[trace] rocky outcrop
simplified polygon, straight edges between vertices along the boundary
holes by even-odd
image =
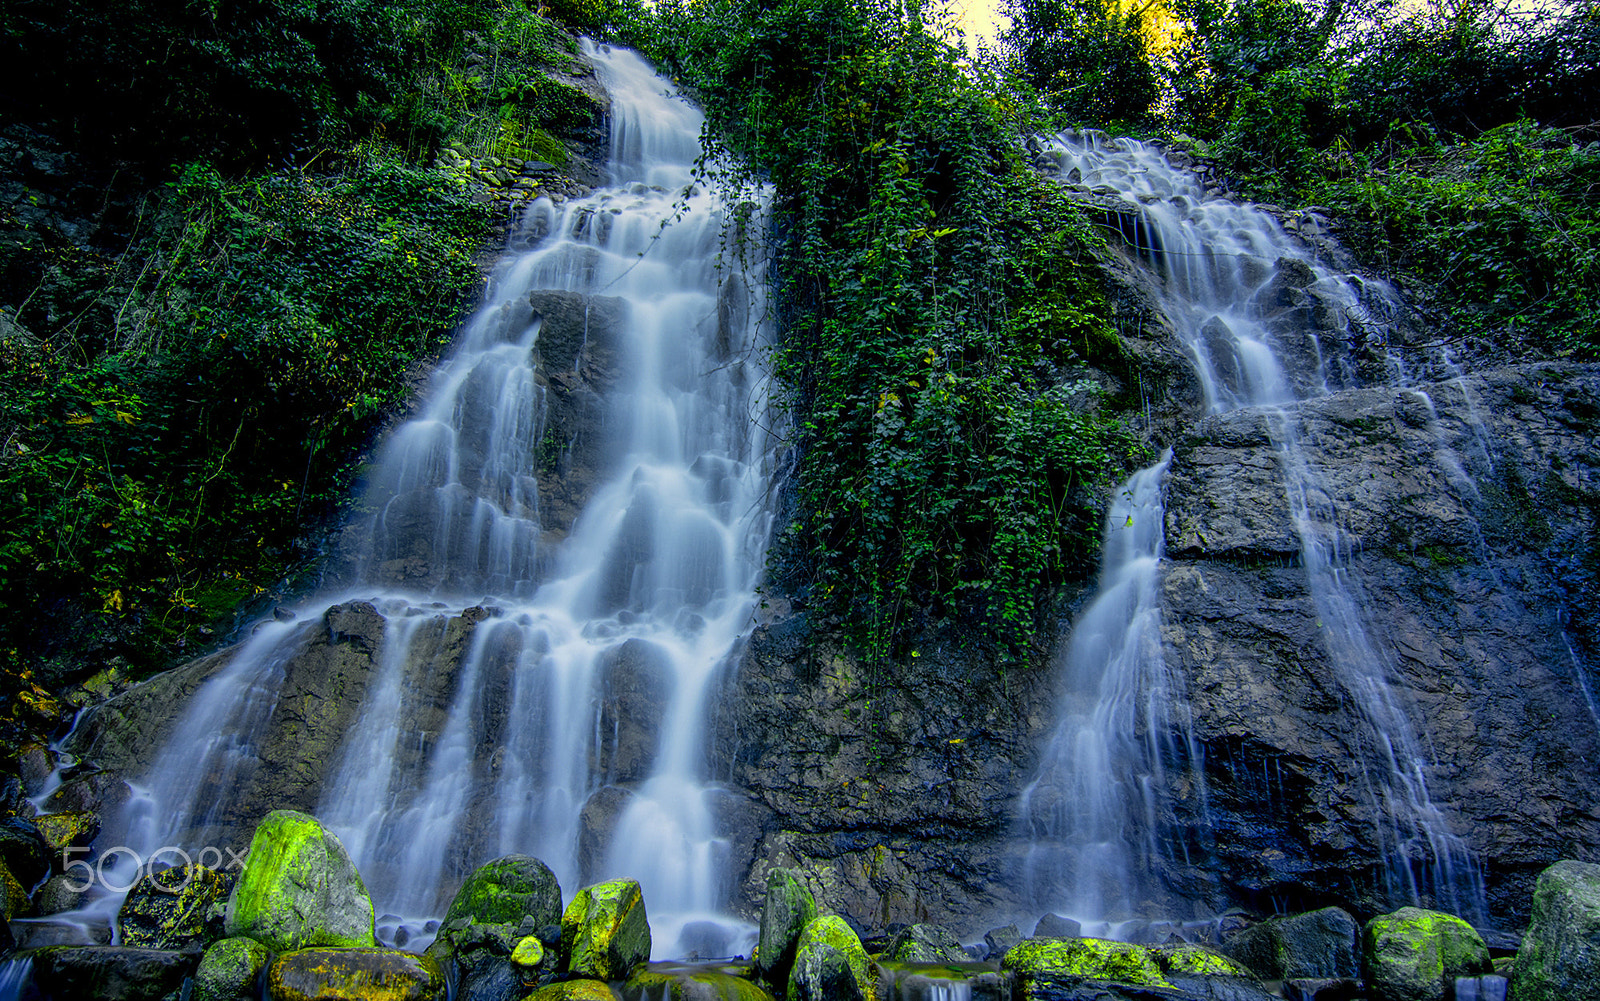
[[[1168,487],[1166,526],[1168,562],[1160,584],[1167,664],[1185,679],[1197,739],[1204,748],[1216,878],[1246,904],[1280,893],[1292,901],[1341,900],[1374,914],[1395,902],[1384,888],[1365,764],[1373,760],[1360,697],[1338,678],[1283,487],[1281,441],[1294,434],[1319,487],[1314,503],[1338,523],[1346,572],[1392,699],[1424,750],[1427,788],[1449,827],[1484,864],[1491,913],[1507,929],[1521,927],[1536,873],[1561,855],[1594,856],[1600,849],[1600,779],[1589,765],[1600,751],[1597,711],[1596,520],[1600,507],[1600,451],[1595,450],[1600,369],[1535,365],[1414,389],[1356,390],[1300,405],[1281,415],[1249,410],[1208,418],[1176,446]]]
[[[1572,365],[1511,368],[1417,388],[1349,390],[1274,413],[1247,410],[1200,420],[1177,442],[1166,488],[1166,562],[1159,582],[1165,663],[1183,682],[1208,796],[1202,811],[1190,775],[1171,772],[1192,811],[1163,817],[1162,843],[1204,845],[1204,852],[1163,862],[1164,885],[1210,906],[1308,910],[1334,902],[1367,916],[1406,902],[1403,892],[1387,885],[1365,762],[1371,762],[1364,711],[1332,664],[1284,486],[1281,441],[1292,432],[1318,484],[1317,509],[1341,530],[1340,555],[1393,700],[1422,749],[1428,792],[1444,823],[1484,867],[1492,929],[1521,929],[1538,872],[1561,857],[1600,858],[1600,710],[1600,403],[1600,368]],[[716,703],[714,755],[730,785],[722,797],[745,872],[742,906],[757,913],[769,865],[793,867],[816,894],[869,929],[930,920],[975,936],[983,913],[1024,911],[1015,894],[1027,842],[1012,820],[1054,716],[1054,679],[1046,664],[1000,671],[980,653],[930,641],[903,664],[872,671],[838,649],[807,647],[812,623],[776,600]]]

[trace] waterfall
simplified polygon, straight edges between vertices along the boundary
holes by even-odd
[[[1393,656],[1369,635],[1360,583],[1348,567],[1352,548],[1299,427],[1294,404],[1359,384],[1357,357],[1385,354],[1383,332],[1372,316],[1394,301],[1387,288],[1329,270],[1269,212],[1208,194],[1194,173],[1172,165],[1159,150],[1138,142],[1085,132],[1057,137],[1048,147],[1065,182],[1078,188],[1150,272],[1157,304],[1191,355],[1211,413],[1253,408],[1266,415],[1329,664],[1367,731],[1356,736],[1377,843],[1385,855],[1385,891],[1396,902],[1431,901],[1472,919],[1485,913],[1481,873],[1428,795],[1422,746],[1387,680]],[[1110,510],[1098,594],[1076,621],[1056,661],[1064,686],[1057,726],[1021,804],[1030,839],[1023,889],[1031,903],[1090,921],[1156,914],[1180,917],[1184,901],[1162,887],[1157,876],[1167,860],[1187,864],[1185,854],[1204,849],[1208,832],[1203,752],[1190,731],[1184,681],[1163,662],[1159,590],[1163,535],[1162,480],[1171,456],[1124,483]]]
[[[317,817],[341,836],[372,891],[384,939],[404,928],[413,948],[471,868],[503,853],[533,853],[553,868],[567,894],[598,879],[626,875],[643,883],[658,956],[673,955],[678,931],[693,923],[702,943],[712,921],[731,955],[746,930],[722,916],[725,848],[709,807],[702,726],[710,680],[730,663],[751,623],[770,525],[775,438],[767,401],[764,204],[724,198],[696,183],[702,115],[633,52],[585,43],[584,53],[611,95],[611,183],[579,198],[538,198],[517,222],[508,251],[482,304],[434,375],[419,413],[388,436],[370,480],[370,536],[353,587],[308,601],[258,630],[196,694],[128,806],[125,841],[140,852],[205,836],[232,808],[240,787],[278,769],[313,795]],[[321,760],[267,760],[263,735],[302,708],[284,673],[321,620],[337,635],[344,619],[375,611],[383,620],[357,714],[340,747]],[[570,474],[566,514],[541,510],[554,471]],[[565,418],[551,410],[558,387],[568,401]]]

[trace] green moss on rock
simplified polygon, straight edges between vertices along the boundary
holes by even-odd
[[[856,934],[842,918],[830,915],[816,918],[806,925],[797,944],[794,963],[786,993],[787,1001],[861,1001],[875,997],[875,982],[871,962]]]
[[[538,967],[543,961],[545,957],[545,950],[542,942],[535,936],[525,936],[517,942],[511,953],[511,962],[517,967],[530,970]]]
[[[624,979],[632,967],[648,960],[651,948],[651,936],[639,883],[632,880],[614,880],[581,889],[561,917],[562,944],[570,973],[609,981]]]
[[[1136,986],[1171,987],[1148,950],[1132,944],[1091,938],[1071,939],[1027,939],[1007,951],[1000,966],[1022,978],[1061,977],[1076,977]]]
[[[224,879],[213,870],[195,863],[146,875],[139,880],[126,897],[117,915],[121,944],[126,946],[168,949],[181,949],[204,944],[217,937],[218,928],[211,922],[212,907],[222,900],[225,890]]]
[[[1492,966],[1487,949],[1477,932],[1466,922],[1449,914],[1410,907],[1369,920],[1363,933],[1363,959],[1365,978],[1373,1001],[1442,1001],[1452,996],[1455,978],[1490,973]]]
[[[554,873],[541,860],[525,855],[508,855],[485,864],[472,873],[453,899],[443,923],[447,926],[464,917],[474,923],[519,925],[525,917],[531,917],[536,928],[560,922],[562,915],[562,892]]]
[[[618,1001],[618,996],[606,982],[596,980],[580,979],[551,985],[541,988],[526,996],[522,1001]]]
[[[316,999],[359,998],[363,1001],[445,1001],[447,988],[444,973],[432,958],[388,949],[374,948],[347,949],[313,948],[291,952],[278,957],[271,965],[267,979],[269,1001],[312,1001]]]
[[[771,995],[752,982],[723,970],[709,969],[703,966],[674,963],[662,963],[636,967],[621,989],[623,1001],[772,1001]]]
[[[257,981],[262,971],[272,960],[272,952],[252,938],[237,937],[218,940],[205,951],[194,977],[193,1001],[250,1001],[258,996]]]
[[[1511,1001],[1566,1001],[1600,989],[1600,865],[1564,860],[1546,869],[1540,876],[1534,890],[1530,922],[1514,964],[1510,993]]]
[[[1185,944],[1151,950],[1152,957],[1163,973],[1185,976],[1224,976],[1253,979],[1254,975],[1249,970],[1225,956],[1197,945]]]
[[[794,871],[782,868],[773,868],[768,872],[765,898],[760,923],[760,935],[754,958],[754,967],[758,974],[782,990],[793,965],[796,947],[806,926],[818,917],[818,909],[813,896]]]
[[[252,839],[247,862],[227,903],[224,926],[227,937],[248,936],[280,953],[316,946],[375,947],[373,904],[341,841],[308,815],[294,811],[274,811],[259,824]]]

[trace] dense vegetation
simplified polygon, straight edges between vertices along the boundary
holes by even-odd
[[[776,370],[790,392],[799,458],[793,521],[778,552],[790,585],[875,658],[903,655],[919,630],[953,624],[995,643],[1004,656],[1024,656],[1038,629],[1047,586],[1092,565],[1103,488],[1120,479],[1137,447],[1132,435],[1108,413],[1086,366],[1123,363],[1094,252],[1099,242],[1073,204],[1027,168],[1021,142],[1032,123],[999,78],[965,71],[963,52],[921,20],[914,6],[817,0],[758,5],[732,0],[681,0],[629,24],[630,35],[698,94],[711,114],[711,129],[749,170],[774,185],[779,199],[782,344]]]
[[[910,654],[928,630],[955,626],[1011,657],[1029,656],[1050,586],[1091,568],[1105,490],[1144,454],[1103,389],[1136,366],[1116,336],[1098,237],[1071,202],[1027,167],[1025,136],[1072,124],[1130,128],[1199,150],[1254,196],[1331,208],[1357,252],[1436,308],[1447,331],[1481,349],[1589,358],[1600,354],[1597,91],[1600,86],[1600,7],[1592,0],[1518,16],[1485,5],[1383,7],[1340,0],[1173,0],[1165,5],[1086,0],[1013,0],[1013,26],[996,49],[971,58],[924,4],[875,0],[568,0],[537,12],[507,0],[224,0],[176,5],[149,0],[20,0],[1,10],[0,251],[0,561],[0,646],[11,691],[117,655],[158,667],[221,614],[301,561],[306,528],[332,510],[363,444],[405,395],[405,372],[437,348],[478,281],[472,259],[487,235],[487,212],[438,152],[565,160],[559,133],[578,114],[567,89],[538,71],[570,63],[573,42],[554,21],[640,46],[702,100],[722,155],[705,162],[719,184],[770,184],[778,195],[780,376],[789,391],[797,457],[791,517],[774,568],[782,582],[882,663]]]
[[[1172,0],[1181,31],[1158,39],[1149,7],[1119,7],[1100,0],[1015,0],[1016,26],[1006,39],[1009,62],[1065,122],[1106,126],[1115,122],[1193,145],[1216,160],[1244,192],[1261,200],[1328,207],[1357,254],[1437,310],[1450,336],[1481,352],[1600,357],[1600,240],[1600,5],[1588,0],[1526,8],[1481,4],[1404,5],[1381,0],[1303,4],[1293,0]],[[1090,78],[1127,81],[1116,100],[1086,96],[1079,83]]]
[[[542,128],[570,126],[575,101],[539,68],[568,66],[576,45],[556,24],[517,5],[350,0],[192,4],[22,1],[0,12],[6,127],[0,137],[0,392],[0,649],[7,696],[23,692],[34,703],[73,672],[124,660],[137,671],[160,667],[210,633],[219,618],[306,561],[307,533],[344,495],[361,448],[407,394],[407,371],[440,347],[477,292],[491,215],[462,172],[435,165],[446,143],[462,154],[562,158],[562,143]]]

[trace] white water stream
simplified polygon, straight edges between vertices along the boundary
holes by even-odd
[[[268,621],[198,693],[130,805],[125,842],[142,854],[206,827],[260,760],[260,735],[285,708],[284,665],[303,648],[305,628],[341,601],[373,601],[386,623],[357,723],[331,760],[298,762],[321,788],[316,813],[347,845],[379,908],[411,927],[441,913],[471,868],[511,851],[536,855],[554,869],[568,897],[584,884],[619,875],[642,882],[658,957],[674,956],[680,931],[693,921],[701,942],[714,922],[730,955],[748,930],[725,916],[724,849],[708,807],[702,719],[709,680],[735,655],[752,619],[770,526],[775,443],[767,405],[764,206],[725,203],[693,181],[703,117],[633,52],[589,46],[585,52],[611,95],[612,183],[580,199],[533,202],[510,243],[533,248],[508,257],[451,356],[436,372],[423,411],[393,434],[380,455],[369,505],[375,510],[372,543],[358,587],[303,603],[294,622]],[[618,315],[618,304],[589,299],[576,367],[603,349],[607,392],[584,398],[600,408],[603,442],[559,441],[552,444],[597,456],[593,488],[564,538],[542,535],[536,460],[548,434],[545,377],[534,365],[542,328],[527,304],[536,289],[621,299],[616,330],[590,329],[589,316]],[[580,813],[613,778],[617,720],[603,726],[602,689],[625,668],[646,681],[660,717],[645,733],[647,762],[612,792],[598,849],[580,858]],[[452,678],[434,658],[452,615],[478,620]]]
[[[1356,376],[1347,360],[1365,339],[1382,336],[1371,324],[1369,305],[1387,292],[1326,268],[1270,214],[1254,206],[1208,195],[1197,178],[1143,143],[1089,132],[1058,137],[1049,147],[1065,182],[1121,207],[1111,212],[1121,236],[1153,273],[1158,304],[1193,357],[1211,413],[1255,407],[1268,415],[1291,517],[1330,665],[1369,730],[1358,738],[1377,842],[1385,855],[1385,890],[1395,901],[1427,901],[1473,919],[1485,913],[1481,874],[1430,798],[1424,776],[1427,762],[1406,714],[1387,684],[1391,657],[1369,637],[1360,584],[1349,571],[1350,543],[1302,435],[1294,403],[1354,385]],[[1190,735],[1184,680],[1163,661],[1158,588],[1164,538],[1162,484],[1169,456],[1124,484],[1109,516],[1098,595],[1075,623],[1057,661],[1065,684],[1057,727],[1022,801],[1031,839],[1023,890],[1033,904],[1089,923],[1133,917],[1171,903],[1153,877],[1164,857],[1182,863],[1181,852],[1204,848],[1207,831],[1203,752]],[[1174,830],[1179,798],[1190,820],[1187,831]]]

